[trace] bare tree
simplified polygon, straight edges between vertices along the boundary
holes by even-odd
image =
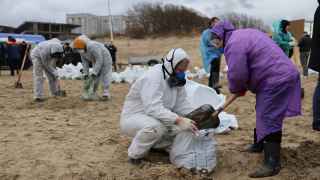
[[[200,31],[207,24],[208,18],[201,15],[194,10],[183,6],[172,5],[172,4],[163,5],[159,3],[141,3],[136,5],[131,9],[127,11],[128,18],[128,22],[127,33],[132,37],[142,37],[145,35],[161,35],[177,33],[179,34],[184,33],[191,33],[195,29]]]
[[[230,13],[225,15],[224,16],[223,14],[222,19],[227,19],[231,21],[236,27],[237,28],[253,28],[258,29],[264,32],[270,32],[271,30],[270,26],[266,25],[263,21],[263,20],[253,17],[249,16],[245,14],[234,13]]]
[[[142,38],[145,36],[158,36],[170,34],[191,34],[195,30],[199,32],[206,28],[209,18],[204,16],[192,9],[183,6],[168,4],[164,5],[160,3],[139,3],[134,6],[127,11],[128,19],[127,33],[130,37],[137,38]],[[229,13],[230,14],[223,15],[221,19],[228,19],[238,28],[255,28],[265,32],[270,32],[270,27],[264,24],[264,22],[260,19],[249,16],[245,14]]]

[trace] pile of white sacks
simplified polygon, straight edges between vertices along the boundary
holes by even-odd
[[[112,75],[112,82],[115,83],[132,83],[147,71],[149,67],[147,66],[128,66],[125,70],[119,73],[117,72],[113,72]],[[80,72],[83,67],[81,63],[78,63],[76,67],[72,64],[65,65],[61,68],[57,68],[60,79],[79,80],[83,79],[83,74]],[[194,78],[201,79],[205,77],[209,77],[209,76],[208,72],[207,74],[204,69],[200,69],[197,67],[195,67],[192,72],[187,72],[187,77],[192,79]]]

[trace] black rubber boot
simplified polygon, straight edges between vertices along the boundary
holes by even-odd
[[[128,162],[133,165],[138,165],[142,164],[142,159],[137,159],[129,158]]]
[[[44,102],[46,100],[42,98],[36,98],[35,97],[34,102],[39,103]]]
[[[301,97],[303,100],[305,96],[305,92],[304,88],[301,88]]]
[[[260,142],[257,142],[257,138],[256,129],[254,129],[254,140],[253,144],[250,145],[246,150],[247,152],[252,153],[261,153],[263,150],[263,143],[262,139]]]
[[[264,163],[258,170],[253,173],[249,174],[249,177],[254,178],[260,178],[273,176],[277,175],[280,171],[281,167],[280,162],[280,143],[274,142],[265,142],[263,148],[264,146]]]

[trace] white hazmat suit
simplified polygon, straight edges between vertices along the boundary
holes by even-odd
[[[109,51],[108,50],[103,44],[89,39],[85,36],[78,37],[85,41],[86,45],[86,48],[85,53],[80,53],[82,60],[84,75],[89,75],[89,63],[91,62],[93,66],[93,69],[92,74],[96,75],[97,76],[95,84],[99,84],[100,80],[103,84],[103,90],[104,88],[103,95],[105,97],[110,97],[110,90],[109,92],[112,75],[112,58]]]
[[[176,119],[180,116],[186,115],[191,112],[193,108],[187,98],[185,87],[169,87],[167,80],[168,76],[167,72],[165,80],[162,65],[158,64],[150,69],[132,85],[129,93],[126,98],[121,116],[120,124],[121,132],[133,138],[133,140],[128,150],[128,157],[134,159],[139,159],[144,157],[148,153],[151,148],[159,148],[164,149],[169,148],[178,132],[179,132],[179,128],[175,125]],[[172,63],[174,68],[180,62],[184,59],[190,59],[183,49],[176,49]],[[172,73],[172,67],[170,62],[166,61],[165,60],[164,65],[169,72]],[[171,58],[173,53],[172,49],[167,56],[167,60]]]
[[[40,99],[44,97],[43,86],[44,78],[43,73],[45,73],[49,83],[49,88],[51,95],[56,95],[59,90],[60,90],[58,84],[58,74],[56,68],[55,69],[57,59],[52,57],[51,55],[57,53],[63,53],[63,46],[61,45],[61,41],[57,39],[50,39],[52,40],[45,41],[38,44],[31,52],[31,57],[33,64],[33,69],[34,91],[34,98],[36,99]]]

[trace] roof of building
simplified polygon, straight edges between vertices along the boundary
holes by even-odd
[[[15,30],[15,28],[13,27],[8,26],[0,25],[0,32],[14,32]]]
[[[33,21],[26,21],[24,22],[16,28],[18,29],[24,26],[31,24],[45,24],[60,25],[67,26],[75,28],[78,27],[80,27],[80,25],[70,24],[63,23],[49,22]]]
[[[73,13],[71,14],[66,14],[67,17],[82,16],[98,16],[90,13]]]

